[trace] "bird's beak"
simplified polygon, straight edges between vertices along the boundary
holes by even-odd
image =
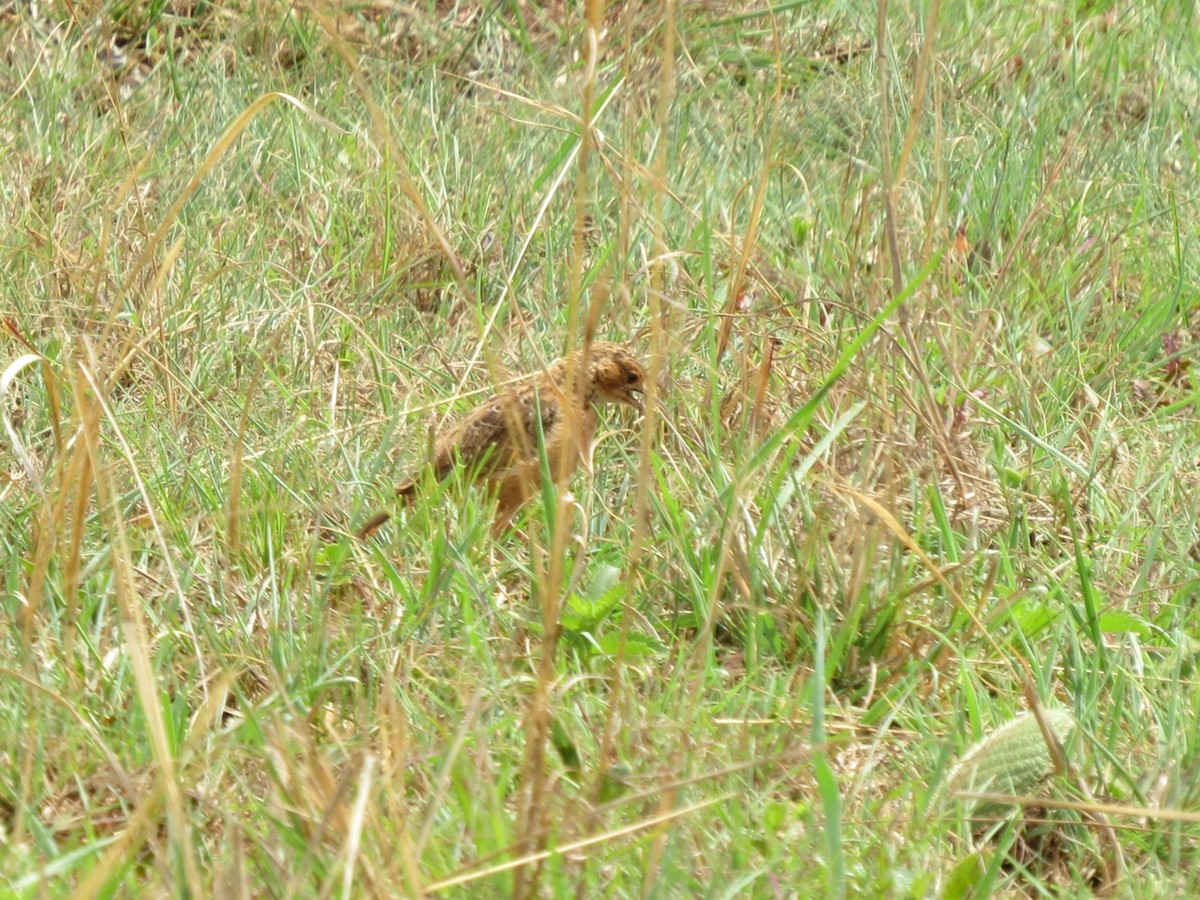
[[[628,388],[625,393],[623,400],[640,413],[644,415],[644,406],[641,399],[635,394],[644,394],[643,390],[639,388]]]

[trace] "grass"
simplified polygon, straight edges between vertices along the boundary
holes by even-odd
[[[367,4],[341,9],[288,4],[84,3],[1,10],[0,194],[9,222],[0,241],[1,548],[0,873],[9,894],[766,896],[1185,895],[1197,893],[1198,576],[1196,323],[1196,21],[1170,4],[893,2],[870,9],[818,0],[767,4]],[[647,417],[605,412],[593,472],[529,505],[516,534],[491,539],[488,499],[451,478],[364,542],[350,536],[421,456],[431,431],[511,374],[537,368],[587,336],[631,342],[656,375]],[[1074,714],[1060,770],[1029,799],[985,808],[940,793],[955,762],[1029,708]],[[1025,756],[1050,771],[1054,750],[1033,743]]]

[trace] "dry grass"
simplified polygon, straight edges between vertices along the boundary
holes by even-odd
[[[879,3],[876,18],[829,4],[421,4],[329,7],[152,3],[1,7],[0,200],[10,223],[0,247],[0,518],[4,571],[0,715],[0,870],[11,893],[300,895],[429,893],[965,896],[968,890],[1195,892],[1194,751],[1197,548],[1194,351],[1194,22],[1174,11],[1046,2],[1015,12],[965,1],[924,6]],[[652,408],[638,425],[604,416],[594,470],[530,506],[517,535],[492,540],[486,497],[452,480],[366,543],[350,538],[441,422],[505,379],[591,337],[633,342],[653,371]],[[979,829],[936,793],[958,753],[1029,707],[1066,707],[1080,725],[1040,811]]]

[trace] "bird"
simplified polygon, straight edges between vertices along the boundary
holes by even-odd
[[[539,431],[554,482],[562,486],[582,462],[590,472],[592,443],[598,420],[597,406],[608,403],[625,404],[642,414],[647,372],[630,349],[617,342],[593,342],[557,360],[540,372],[488,398],[435,438],[428,466],[437,482],[446,478],[457,466],[474,480],[483,481],[498,500],[492,534],[501,534],[519,509],[533,495],[540,480]],[[410,499],[419,493],[425,469],[418,469],[396,486],[396,495]],[[370,518],[358,531],[360,539],[368,537],[392,516],[386,510]]]

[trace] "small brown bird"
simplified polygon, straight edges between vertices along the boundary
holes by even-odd
[[[436,479],[444,479],[457,465],[462,467],[476,479],[484,481],[499,500],[493,532],[502,532],[518,509],[533,495],[540,477],[539,428],[552,474],[557,485],[565,484],[582,460],[590,467],[591,446],[598,418],[597,406],[606,402],[623,403],[643,411],[638,395],[644,393],[645,370],[628,349],[616,343],[596,342],[552,363],[530,380],[494,395],[467,414],[463,419],[437,436],[429,464]],[[412,498],[419,489],[420,472],[397,484],[397,495]],[[359,537],[367,537],[391,517],[385,511],[371,518],[359,531]]]

